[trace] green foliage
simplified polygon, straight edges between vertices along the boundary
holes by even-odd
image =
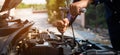
[[[46,0],[47,4],[46,5],[48,12],[48,21],[51,23],[55,21],[56,20],[61,19],[61,15],[62,16],[60,11],[59,8],[60,7],[65,7],[65,0]]]
[[[101,5],[93,6],[95,5],[91,5],[87,8],[86,17],[86,25],[88,25],[92,27],[97,27],[106,28],[107,26],[105,20],[105,12],[103,4],[99,4]],[[60,7],[65,7],[66,6],[65,2],[67,1],[65,0],[45,0],[47,1],[47,5],[46,6],[48,10],[48,21],[51,22],[55,21],[56,20],[61,19],[61,14],[59,8]],[[71,0],[67,0],[69,1]]]
[[[16,7],[19,8],[28,8],[31,7],[23,3],[21,3]]]
[[[96,6],[92,5],[91,5],[87,8],[86,17],[86,25],[93,27],[107,28],[107,27],[105,19],[105,12],[104,5],[102,4],[100,4]]]
[[[26,4],[22,3],[20,4],[16,7],[20,9],[25,8],[33,8],[33,10],[45,10],[46,9],[46,5],[44,4]]]
[[[30,5],[33,9],[34,10],[45,10],[46,9],[46,5],[44,4],[30,4]]]

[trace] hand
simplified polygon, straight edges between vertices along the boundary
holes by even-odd
[[[54,27],[55,25],[60,33],[64,33],[66,30],[69,24],[69,21],[66,17],[65,19],[56,21],[55,23],[54,21]]]
[[[0,17],[3,19],[4,19],[8,18],[9,14],[5,13],[7,14],[4,14]]]
[[[70,12],[73,17],[78,15],[82,13],[81,12],[80,10],[83,8],[86,8],[89,2],[89,0],[82,0],[71,4],[70,7]]]

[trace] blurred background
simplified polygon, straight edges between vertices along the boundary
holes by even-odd
[[[16,18],[21,18],[23,20],[27,19],[31,21],[34,21],[35,22],[34,26],[41,30],[42,29],[50,29],[50,30],[58,32],[55,27],[53,29],[52,23],[57,20],[60,20],[62,15],[59,9],[59,7],[68,7],[69,5],[72,1],[73,0],[22,0],[22,2],[16,7],[12,9],[11,10],[11,16],[15,17]],[[94,40],[98,40],[99,39],[101,41],[106,40],[104,41],[108,41],[107,44],[109,41],[109,37],[107,29],[107,26],[105,20],[105,15],[104,15],[105,13],[103,4],[100,4],[96,6],[92,4],[90,5],[86,8],[87,10],[87,12],[82,15],[79,15],[75,21],[74,23],[74,27],[76,31],[76,33],[80,35],[85,38],[92,39],[95,37],[96,39]],[[2,6],[5,0],[0,0],[0,10]],[[84,28],[80,26],[82,26],[83,24]],[[70,31],[66,32],[67,33]],[[79,30],[81,31],[78,31]]]

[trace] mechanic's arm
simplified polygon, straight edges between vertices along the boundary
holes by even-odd
[[[77,15],[79,15],[83,12],[83,8],[86,8],[91,2],[92,4],[94,0],[82,0],[78,1],[74,0],[75,1],[71,4],[70,5],[70,11],[67,15],[67,17],[69,21],[69,25],[71,25],[74,21],[76,19]]]
[[[72,17],[77,15],[81,13],[82,12],[79,12],[81,8],[85,8],[89,5],[88,4],[92,2],[92,0],[80,0],[80,1],[72,3],[70,6],[70,13]],[[69,23],[71,19],[68,17],[62,20],[57,21],[54,23],[57,28],[59,31],[59,32],[63,33],[67,30],[66,29],[69,25]]]
[[[75,2],[70,5],[70,12],[73,17],[82,13],[79,11],[83,8],[86,8],[88,5],[89,4],[93,2],[93,0],[82,0]]]

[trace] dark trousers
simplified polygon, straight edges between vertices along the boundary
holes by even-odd
[[[114,14],[109,18],[107,19],[107,23],[109,31],[110,38],[111,42],[112,45],[114,50],[120,51],[120,14]]]

